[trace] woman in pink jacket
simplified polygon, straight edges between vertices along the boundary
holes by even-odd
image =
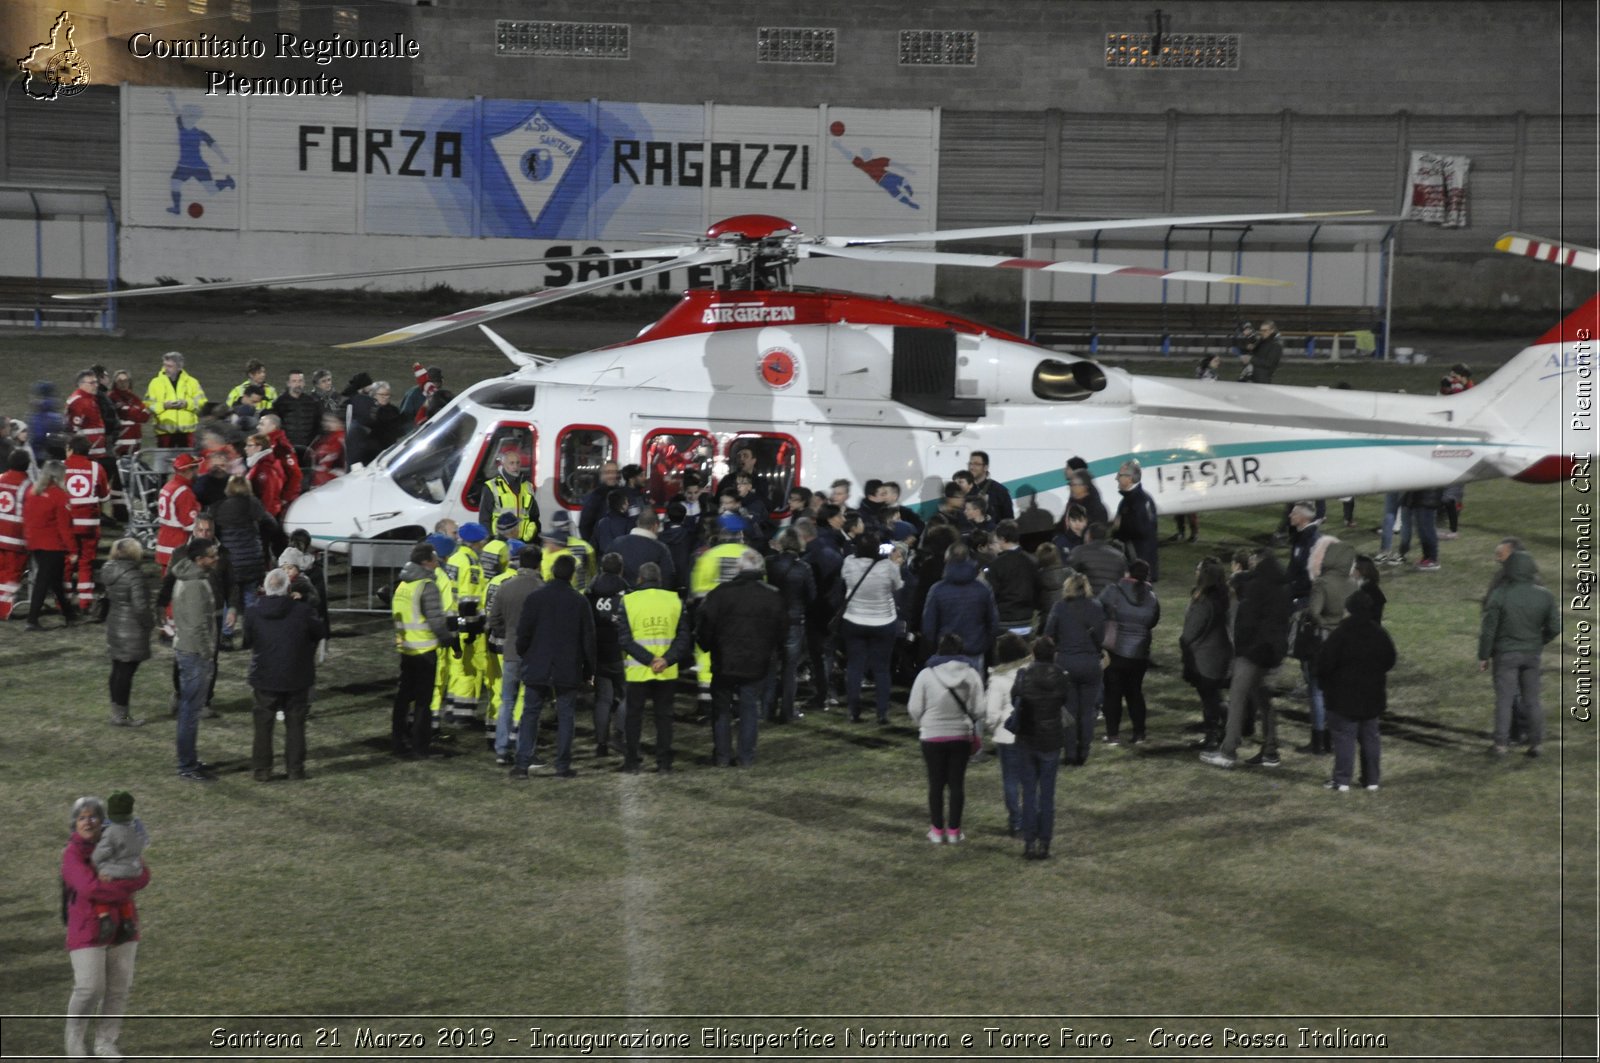
[[[117,1042],[133,977],[139,935],[136,909],[131,906],[132,896],[150,882],[148,864],[137,878],[101,880],[90,859],[104,829],[106,809],[97,797],[81,797],[72,807],[73,832],[62,855],[63,912],[67,927],[66,943],[74,974],[74,987],[67,1007],[66,1056],[88,1057],[87,1033],[91,1017],[100,1016],[96,1031],[94,1056],[120,1058]],[[95,905],[125,905],[133,914],[131,919],[119,921],[104,941]]]

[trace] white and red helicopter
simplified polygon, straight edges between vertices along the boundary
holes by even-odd
[[[1173,514],[1423,487],[1504,476],[1547,483],[1571,471],[1561,444],[1562,379],[1588,360],[1600,299],[1592,300],[1473,389],[1447,397],[1135,376],[959,316],[894,300],[789,286],[794,264],[812,257],[1151,277],[1160,280],[1241,284],[1282,282],[1204,272],[1020,259],[889,246],[1109,228],[1161,227],[1308,218],[1327,215],[1269,214],[1055,223],[848,238],[806,236],[784,218],[747,214],[718,222],[691,243],[589,257],[657,260],[637,270],[464,310],[343,347],[387,346],[477,325],[519,368],[465,389],[448,407],[371,462],[297,500],[287,522],[335,549],[351,539],[416,538],[441,518],[473,519],[482,485],[506,449],[521,450],[539,488],[541,507],[577,508],[604,460],[642,465],[658,503],[670,497],[688,468],[716,481],[748,450],[775,512],[783,512],[791,485],[824,486],[835,479],[897,481],[904,505],[936,508],[947,476],[979,449],[1017,500],[1018,514],[1060,516],[1067,500],[1063,460],[1084,457],[1105,498],[1115,498],[1115,472],[1130,457],[1143,465],[1145,485],[1163,511]],[[708,265],[723,269],[719,288],[688,291],[671,311],[627,342],[557,359],[522,352],[485,326],[499,317],[667,270]],[[118,297],[274,283],[256,280],[124,291]],[[275,279],[276,284],[337,279],[349,274]]]

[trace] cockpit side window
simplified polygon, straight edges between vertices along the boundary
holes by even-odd
[[[515,412],[527,412],[532,411],[538,388],[533,384],[512,380],[501,380],[478,386],[469,394],[472,400],[487,408]]]
[[[522,468],[528,472],[530,482],[537,484],[537,470],[534,463],[536,437],[533,429],[529,425],[505,422],[497,425],[487,445],[481,449],[477,466],[463,493],[463,502],[471,511],[480,508],[484,482],[498,474],[501,456],[508,451],[518,451],[522,458]]]
[[[581,505],[585,497],[599,482],[599,474],[604,463],[615,459],[617,452],[616,438],[608,429],[598,426],[574,425],[563,428],[558,436],[554,490],[557,500],[565,506],[574,507]]]
[[[477,419],[456,407],[432,419],[397,446],[387,460],[386,469],[395,484],[412,497],[429,502],[443,502],[464,453],[471,444],[477,432]]]

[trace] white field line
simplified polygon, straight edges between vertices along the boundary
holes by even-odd
[[[625,1009],[628,1014],[646,1014],[661,1007],[665,980],[657,949],[651,938],[650,928],[656,908],[657,885],[648,867],[649,859],[642,844],[649,816],[641,790],[642,776],[623,774],[619,779],[620,821],[622,826],[625,864],[622,895],[622,920],[626,961]]]

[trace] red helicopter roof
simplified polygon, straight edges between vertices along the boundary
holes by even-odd
[[[1018,335],[944,311],[882,297],[868,297],[852,293],[829,291],[713,290],[689,290],[678,304],[627,344],[695,334],[775,325],[812,325],[842,323],[944,329],[975,335],[984,334],[1020,343],[1030,342]]]

